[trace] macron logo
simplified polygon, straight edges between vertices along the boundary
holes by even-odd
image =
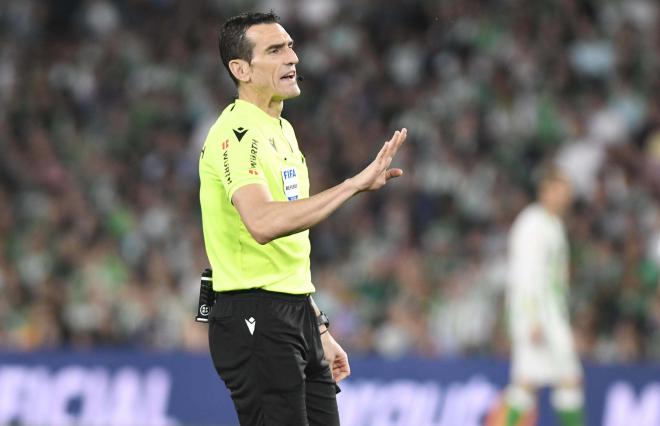
[[[256,320],[252,317],[248,318],[250,319],[245,319],[245,321],[251,335],[255,334],[254,333],[255,328],[256,324]]]
[[[242,128],[244,127],[240,127],[236,129],[233,129],[233,131],[238,141],[239,143],[247,132],[249,130],[244,128]]]

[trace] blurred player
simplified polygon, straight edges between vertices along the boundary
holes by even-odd
[[[575,349],[569,321],[567,298],[569,287],[569,263],[568,243],[561,217],[570,205],[572,195],[569,181],[556,167],[550,167],[543,171],[538,182],[538,201],[525,208],[517,217],[510,232],[509,249],[509,260],[508,311],[512,344],[511,383],[506,392],[505,398],[507,409],[506,426],[514,426],[536,406],[536,392],[540,386],[553,386],[551,402],[563,426],[584,426],[582,378],[582,371]]]

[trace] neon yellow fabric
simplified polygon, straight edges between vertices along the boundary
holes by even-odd
[[[285,119],[278,119],[270,116],[253,104],[237,99],[225,109],[210,130],[200,157],[199,167],[200,179],[200,199],[205,246],[213,271],[213,287],[215,291],[228,291],[255,288],[293,294],[313,293],[315,289],[311,281],[309,232],[305,231],[277,239],[262,246],[252,238],[231,201],[233,195],[240,188],[249,184],[261,184],[266,186],[275,201],[287,202],[309,197],[309,180],[305,159],[299,149],[293,128]]]

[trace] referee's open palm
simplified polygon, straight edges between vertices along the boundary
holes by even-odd
[[[369,191],[376,190],[385,185],[388,180],[401,176],[403,174],[403,170],[399,168],[389,168],[392,161],[398,150],[405,140],[407,135],[407,129],[403,128],[400,130],[395,131],[391,139],[386,141],[373,162],[353,178],[360,191]]]

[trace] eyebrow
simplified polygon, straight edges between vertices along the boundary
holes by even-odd
[[[266,47],[265,51],[269,51],[275,49],[282,48],[287,45],[290,46],[294,45],[293,44],[293,40],[289,40],[291,41],[276,44],[268,45],[270,46]]]

